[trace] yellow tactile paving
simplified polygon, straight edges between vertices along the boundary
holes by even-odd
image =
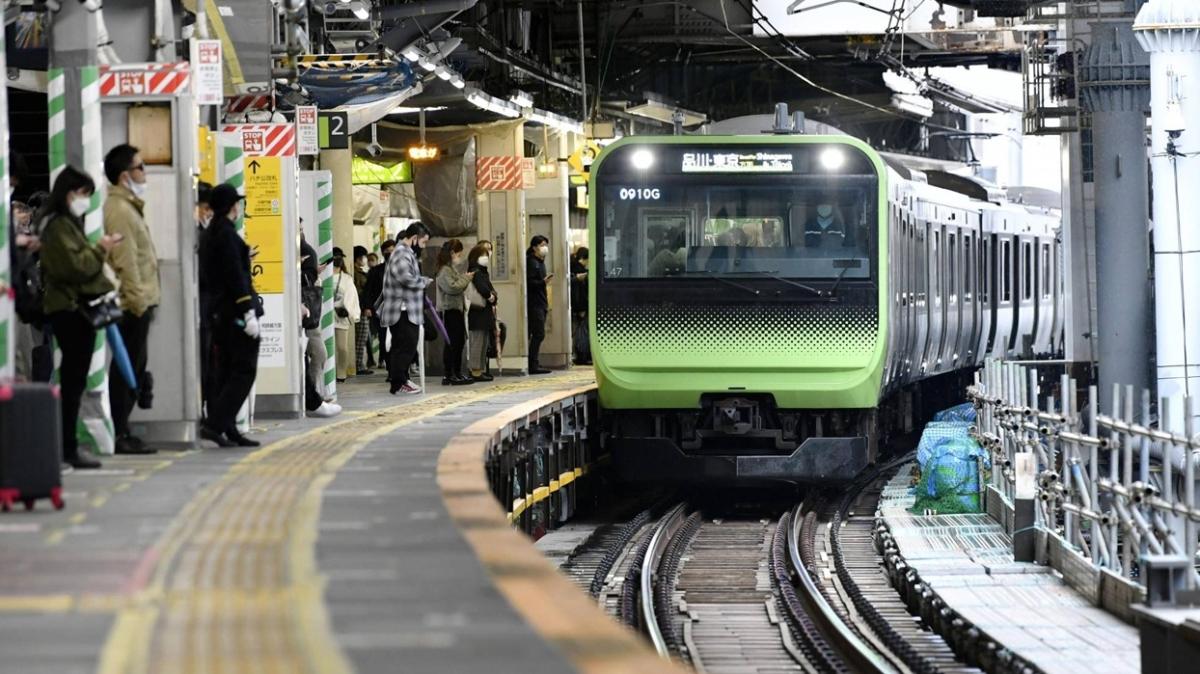
[[[159,554],[149,583],[119,611],[102,655],[99,674],[261,672],[338,674],[352,669],[333,638],[324,605],[324,580],[314,560],[322,493],[338,471],[355,453],[377,438],[442,411],[504,393],[525,391],[547,386],[548,380],[527,379],[479,390],[440,395],[358,416],[276,442],[241,459],[223,477],[196,494],[153,548]],[[584,373],[553,379],[556,386],[585,381],[589,377]]]

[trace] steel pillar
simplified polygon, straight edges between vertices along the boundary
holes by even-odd
[[[1137,391],[1151,387],[1150,373],[1152,316],[1149,291],[1148,204],[1145,116],[1149,110],[1150,88],[1149,57],[1133,37],[1132,22],[1093,24],[1093,40],[1082,59],[1080,74],[1083,109],[1092,113],[1095,181],[1095,224],[1099,367],[1100,391],[1111,391],[1114,384],[1133,385]]]
[[[1183,408],[1184,397],[1200,394],[1200,188],[1200,134],[1200,4],[1192,0],[1152,0],[1140,10],[1134,29],[1140,44],[1150,53],[1151,79],[1154,254],[1158,397],[1172,399],[1176,408],[1168,411],[1176,431],[1192,426]]]

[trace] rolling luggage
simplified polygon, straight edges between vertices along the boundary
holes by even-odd
[[[56,510],[64,506],[61,487],[61,415],[58,388],[43,383],[17,383],[10,386],[0,387],[0,507],[7,511],[20,501],[28,511],[33,508],[37,499],[49,498]]]

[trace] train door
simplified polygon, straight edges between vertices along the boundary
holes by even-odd
[[[996,305],[996,296],[994,284],[994,273],[995,237],[982,228],[980,241],[982,252],[980,261],[979,286],[979,301],[981,321],[980,330],[980,339],[977,352],[977,361],[981,361],[990,355],[994,343],[996,324],[995,315]]]
[[[963,262],[962,267],[962,328],[960,332],[959,353],[955,367],[973,365],[975,345],[977,341],[978,310],[976,294],[975,279],[976,259],[975,238],[971,229],[964,229],[962,235]]]
[[[961,326],[961,310],[959,273],[961,268],[960,251],[959,253],[960,239],[958,229],[953,226],[946,228],[945,277],[946,322],[943,327],[943,350],[941,356],[944,370],[953,370]]]
[[[922,358],[924,371],[928,373],[936,372],[938,357],[941,347],[942,305],[940,294],[941,228],[931,221],[926,221],[927,237],[926,245],[927,261],[926,268],[928,292],[927,306],[928,318],[928,334],[925,351]]]
[[[927,355],[931,333],[930,326],[931,316],[930,301],[929,254],[928,241],[931,237],[928,221],[922,222],[915,217],[910,223],[915,239],[916,266],[915,270],[916,312],[916,348],[913,352],[914,356],[914,379],[924,375],[928,368]]]
[[[1053,298],[1054,288],[1053,267],[1050,238],[1038,238],[1037,242],[1039,278],[1039,286],[1037,292],[1037,301],[1039,308],[1039,318],[1035,341],[1035,352],[1042,354],[1050,353],[1052,349],[1052,336],[1054,303]]]
[[[1065,319],[1064,288],[1064,279],[1062,263],[1062,249],[1056,234],[1052,240],[1052,252],[1051,257],[1053,268],[1052,272],[1054,280],[1053,291],[1053,297],[1054,315],[1051,338],[1053,351],[1060,352],[1064,350],[1064,330],[1063,323]]]
[[[1016,312],[1015,308],[1014,275],[1015,258],[1013,237],[1003,234],[995,238],[997,249],[995,274],[997,294],[996,328],[993,354],[999,357],[1009,356],[1010,338],[1015,329]]]

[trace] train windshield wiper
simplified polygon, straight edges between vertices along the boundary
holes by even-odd
[[[740,273],[748,273],[759,274],[803,290],[812,294],[818,297],[831,297],[833,293],[827,293],[821,290],[778,275],[778,273],[774,271],[760,270],[762,271],[749,271]]]
[[[731,286],[750,293],[756,296],[762,294],[759,290],[736,282],[720,276],[717,272],[705,270],[684,271],[683,275],[701,275],[724,284]]]

